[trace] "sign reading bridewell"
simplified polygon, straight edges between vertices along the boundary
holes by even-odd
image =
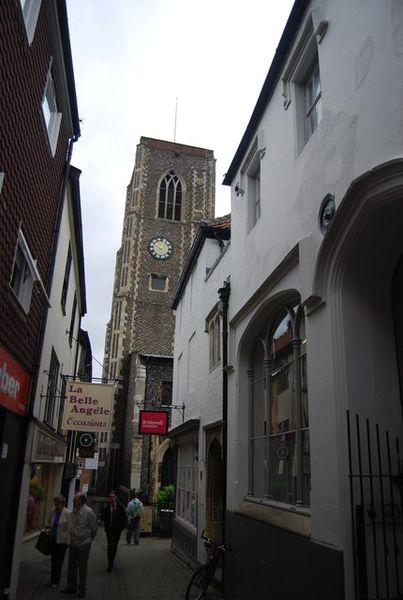
[[[155,434],[157,435],[166,434],[168,429],[168,411],[154,411],[140,410],[139,419],[139,434]]]
[[[90,432],[93,431],[110,431],[112,423],[114,390],[114,386],[109,384],[96,384],[77,381],[69,382],[67,386],[62,428],[66,430],[73,430]]]

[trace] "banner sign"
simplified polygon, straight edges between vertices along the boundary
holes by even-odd
[[[98,384],[76,381],[67,383],[66,396],[63,418],[62,429],[90,432],[99,431],[110,431],[112,424],[114,392],[114,384]]]
[[[140,410],[139,419],[139,434],[154,434],[158,435],[167,434],[168,428],[168,411],[154,411]]]
[[[25,416],[27,410],[29,398],[30,376],[4,348],[0,346],[0,404],[9,410],[14,412],[21,416]]]

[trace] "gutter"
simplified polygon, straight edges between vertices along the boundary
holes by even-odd
[[[228,353],[228,309],[230,293],[230,283],[228,278],[223,287],[218,290],[219,297],[222,304],[222,339],[223,351],[222,370],[223,374],[222,385],[222,420],[221,424],[222,440],[223,466],[223,475],[224,479],[223,494],[223,510],[224,518],[222,528],[222,536],[224,547],[226,542],[225,535],[226,530],[225,526],[226,520],[227,496],[227,457],[228,453],[227,449],[228,437]],[[224,567],[225,569],[225,560]]]

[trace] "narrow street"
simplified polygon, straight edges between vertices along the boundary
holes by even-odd
[[[150,537],[141,538],[139,546],[127,545],[123,534],[115,561],[115,567],[111,574],[106,571],[106,540],[103,528],[100,527],[92,547],[89,562],[86,598],[90,600],[180,600],[184,598],[187,584],[191,575],[191,570],[174,556],[170,551],[171,539]],[[36,551],[31,560],[21,563],[17,600],[60,600],[64,598],[74,598],[76,595],[64,595],[59,592],[66,587],[66,578],[68,554],[65,559],[61,584],[57,589],[50,588],[50,557],[45,557]]]

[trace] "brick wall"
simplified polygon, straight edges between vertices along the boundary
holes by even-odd
[[[56,155],[52,157],[43,120],[41,105],[51,58],[55,54],[49,21],[48,3],[43,1],[32,45],[28,46],[20,10],[20,3],[13,0],[2,0],[0,7],[0,61],[2,77],[0,120],[0,171],[6,173],[0,197],[0,221],[1,225],[0,250],[0,342],[29,370],[34,370],[44,297],[35,283],[29,315],[22,312],[9,287],[17,238],[18,227],[21,226],[45,286],[48,282],[53,240],[57,218],[68,142],[65,119],[63,117]],[[53,71],[57,95],[60,75],[55,60]]]

